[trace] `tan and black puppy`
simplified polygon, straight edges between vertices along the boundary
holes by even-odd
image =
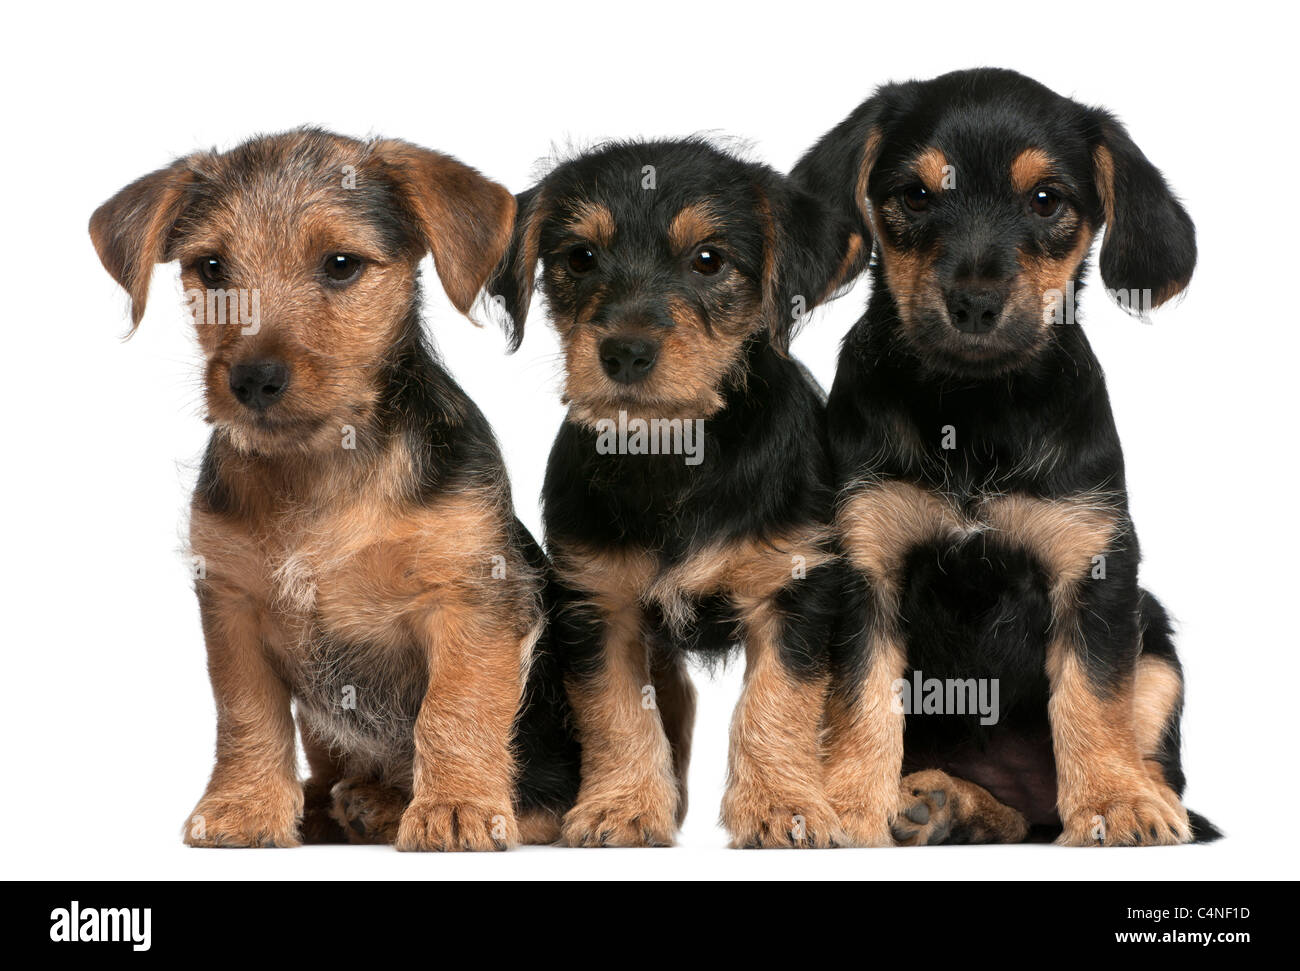
[[[683,814],[695,696],[683,664],[688,651],[716,658],[742,644],[747,658],[745,685],[733,722],[724,822],[736,846],[827,846],[840,837],[837,818],[824,792],[817,742],[828,676],[827,647],[840,579],[828,538],[832,496],[821,392],[786,352],[790,335],[805,312],[832,287],[840,271],[851,228],[768,167],[747,162],[700,140],[615,143],[565,162],[522,196],[511,252],[487,292],[510,316],[518,341],[538,273],[564,353],[566,417],[550,456],[544,490],[544,521],[558,579],[552,619],[583,749],[579,800],[564,818],[563,839],[572,846],[669,845]]]
[[[394,842],[402,850],[502,849],[521,838],[549,840],[576,787],[576,755],[555,702],[525,711],[515,747],[511,735],[542,628],[539,550],[514,516],[502,458],[483,415],[439,363],[421,331],[417,266],[430,250],[451,303],[465,313],[508,244],[515,206],[509,192],[448,156],[393,140],[362,142],[311,129],[250,140],[231,151],[194,154],[133,182],[95,212],[89,228],[101,261],[131,297],[133,322],[139,324],[154,264],[178,260],[203,356],[207,419],[213,427],[192,505],[191,544],[218,719],[216,764],[207,789],[185,826],[185,841],[200,846],[295,846],[301,839]],[[312,774],[304,791],[297,774],[293,704]],[[545,654],[533,665],[535,698],[555,698],[538,680],[557,676]],[[514,748],[529,754],[517,776]]]
[[[912,843],[1018,841],[1035,825],[1070,845],[1166,844],[1216,836],[1213,827],[1183,809],[1179,737],[1183,686],[1168,619],[1161,605],[1138,585],[1139,549],[1128,511],[1123,458],[1099,364],[1073,314],[1092,245],[1101,232],[1100,273],[1113,298],[1137,313],[1164,303],[1187,287],[1197,258],[1193,224],[1162,178],[1111,114],[1073,102],[1012,71],[976,70],[882,88],[808,152],[793,172],[794,179],[854,220],[861,240],[855,273],[873,250],[871,303],[844,343],[827,411],[830,447],[841,492],[836,530],[854,570],[835,653],[837,680],[828,715],[828,792],[851,841],[862,844]]]

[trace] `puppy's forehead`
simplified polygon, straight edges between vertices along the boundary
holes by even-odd
[[[702,143],[688,142],[626,144],[584,156],[562,166],[547,181],[547,193],[554,205],[551,222],[599,243],[614,235],[622,241],[661,239],[665,236],[707,235],[735,229],[754,208],[754,179],[744,162]]]
[[[194,156],[190,165],[193,174],[192,199],[179,226],[179,249],[276,242],[285,246],[352,244],[375,251],[373,255],[396,253],[407,240],[389,184],[366,171],[370,151],[364,143],[322,132],[297,132],[255,139],[227,152]]]
[[[923,84],[885,126],[878,164],[884,172],[920,175],[926,183],[942,168],[959,186],[964,177],[969,188],[1002,188],[1010,180],[1019,190],[1034,179],[1083,173],[1090,159],[1081,106],[1028,79],[1000,73],[957,82],[946,77]]]

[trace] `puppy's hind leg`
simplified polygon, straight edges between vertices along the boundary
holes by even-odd
[[[934,769],[908,774],[901,781],[902,810],[890,828],[898,845],[909,846],[952,844],[1015,843],[1024,841],[1030,829],[1022,813],[1001,803],[986,790],[975,784]]]
[[[310,844],[335,844],[348,842],[347,835],[331,813],[332,805],[331,790],[342,773],[341,766],[325,741],[308,726],[300,713],[297,720],[310,775],[304,786],[304,807],[301,828],[303,842]]]
[[[1134,700],[1137,741],[1147,772],[1162,790],[1181,798],[1185,787],[1185,778],[1181,763],[1181,721],[1184,692],[1182,672],[1174,647],[1171,622],[1165,610],[1156,598],[1143,590],[1140,603],[1141,649],[1135,672]],[[1188,810],[1193,842],[1209,842],[1222,837],[1221,832],[1205,818]]]
[[[651,679],[664,730],[669,742],[679,797],[676,816],[677,825],[681,825],[686,815],[688,798],[688,776],[696,708],[696,692],[682,657],[655,655],[651,665]]]
[[[344,841],[356,844],[376,844],[385,845],[395,843],[402,815],[411,801],[409,792],[377,780],[353,776],[337,782],[331,789],[331,819],[344,835]]]

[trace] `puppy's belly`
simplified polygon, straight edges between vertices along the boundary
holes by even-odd
[[[647,613],[647,625],[651,634],[653,650],[668,653],[683,652],[692,654],[707,665],[725,660],[741,643],[743,634],[737,612],[727,596],[714,595],[687,600],[683,618],[671,623],[660,610],[651,607]]]
[[[395,785],[409,785],[414,761],[414,724],[427,690],[428,678],[423,654],[413,644],[400,647],[350,643],[322,634],[314,638],[305,656],[292,665],[291,686],[300,715],[312,732],[327,743],[341,760],[346,774],[377,777]]]
[[[936,767],[980,785],[1036,823],[1055,823],[1056,781],[1047,708],[1049,687],[1044,667],[1052,613],[1046,574],[1033,555],[1004,546],[990,533],[977,533],[957,544],[919,546],[908,555],[900,609],[909,667],[906,675],[912,700],[905,736],[905,761],[911,770]]]

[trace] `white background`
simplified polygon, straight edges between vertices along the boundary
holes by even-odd
[[[6,12],[3,179],[4,352],[0,382],[4,442],[3,703],[0,707],[0,872],[34,878],[182,877],[672,877],[1270,877],[1295,876],[1296,595],[1295,402],[1297,355],[1293,178],[1294,26],[1284,5],[1235,3],[1220,21],[1199,4],[990,5],[821,3],[546,3],[527,6],[357,3],[96,5],[54,14],[27,3]],[[453,153],[519,192],[551,149],[607,137],[715,132],[747,138],[756,154],[783,170],[882,82],[983,64],[1018,68],[1063,93],[1114,109],[1184,199],[1198,226],[1201,262],[1187,297],[1143,326],[1104,302],[1098,289],[1084,295],[1085,326],[1104,365],[1127,457],[1133,510],[1146,554],[1143,578],[1179,618],[1188,689],[1184,733],[1189,802],[1230,834],[1217,846],[1111,851],[1031,846],[761,853],[728,851],[716,820],[725,766],[726,724],[739,687],[739,663],[714,681],[701,674],[690,813],[677,848],[658,850],[526,849],[480,856],[398,854],[389,848],[332,847],[240,852],[185,849],[178,834],[209,772],[215,725],[196,607],[179,549],[185,506],[205,437],[194,349],[173,266],[159,266],[141,330],[125,345],[126,298],[99,266],[85,229],[90,212],[124,184],[184,153],[310,122],[353,135],[394,135]],[[502,335],[456,316],[428,272],[428,323],[452,371],[486,411],[504,445],[521,517],[536,530],[543,463],[558,423],[556,340],[537,313],[520,354],[505,356]],[[826,385],[832,380],[837,344],[866,301],[864,283],[817,316],[794,348]]]

